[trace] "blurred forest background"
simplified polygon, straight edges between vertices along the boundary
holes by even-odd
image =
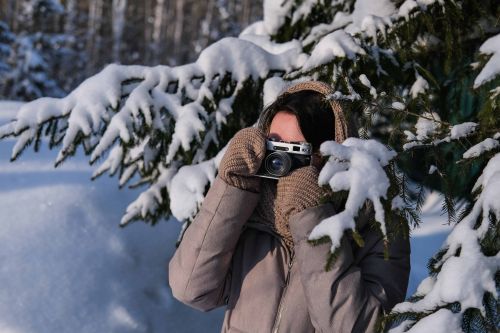
[[[237,36],[244,27],[262,18],[262,0],[208,0],[204,1],[184,0],[146,0],[142,1],[120,0],[0,0],[0,99],[8,99],[29,101],[43,96],[63,97],[86,78],[98,72],[108,63],[173,66],[193,61],[205,47],[225,36]]]
[[[414,226],[430,219],[412,233],[412,269],[408,299],[384,319],[387,329],[403,323],[396,331],[449,332],[497,332],[500,327],[498,294],[500,290],[499,249],[500,128],[498,112],[500,93],[500,9],[498,0],[298,0],[292,1],[206,0],[198,3],[191,0],[66,0],[0,0],[0,157],[0,211],[3,224],[0,243],[3,256],[0,301],[0,332],[64,331],[107,332],[142,331],[205,331],[220,324],[204,325],[198,312],[190,317],[179,314],[187,307],[174,302],[167,287],[164,264],[173,252],[163,253],[164,244],[173,244],[177,232],[168,229],[151,243],[151,233],[118,233],[110,223],[126,210],[122,223],[140,219],[152,224],[172,216],[186,224],[192,219],[216,173],[218,155],[236,131],[256,122],[255,102],[266,104],[262,91],[278,92],[286,82],[312,77],[335,86],[334,99],[353,101],[352,114],[362,123],[361,137],[381,141],[398,153],[395,166],[388,169],[391,186],[383,200],[386,211],[400,210]],[[130,185],[132,192],[113,192],[109,182],[88,184],[88,159],[84,154],[90,155],[90,163],[100,160],[92,178],[118,174],[120,186]],[[12,166],[7,160],[9,153],[13,161],[31,144],[37,153],[47,145],[50,150]],[[28,104],[2,100],[30,101],[45,96],[60,97],[75,91],[65,99],[45,98]],[[67,171],[65,175],[53,173],[53,161]],[[430,189],[436,189],[444,195],[429,195],[431,205],[425,199]],[[454,229],[444,243],[449,230],[442,224],[445,218]],[[61,164],[75,154],[76,164]],[[240,38],[222,39],[227,36],[237,36],[244,28],[246,33]],[[201,64],[192,62],[205,50]],[[109,63],[140,66],[111,66],[102,70]],[[181,72],[186,80],[176,79],[175,72]],[[161,223],[157,228],[170,228],[171,223]],[[57,157],[48,154],[59,145]],[[463,207],[456,205],[465,198],[469,202]],[[88,77],[87,85],[75,87]],[[196,330],[186,324],[203,327]]]

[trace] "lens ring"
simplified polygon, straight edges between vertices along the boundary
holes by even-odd
[[[267,156],[265,160],[265,168],[268,173],[274,176],[280,177],[288,173],[290,169],[291,165],[291,158],[287,153],[283,152],[273,152]]]

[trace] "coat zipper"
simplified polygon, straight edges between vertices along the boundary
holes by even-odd
[[[268,229],[267,231],[275,236],[286,250],[289,254],[290,260],[288,264],[287,274],[285,280],[285,284],[280,300],[278,307],[278,311],[273,325],[272,333],[277,333],[280,322],[283,309],[283,302],[289,283],[292,268],[294,259],[295,252],[293,249],[289,249],[286,244],[282,239],[281,236],[272,230]],[[248,224],[244,226],[249,226]]]
[[[294,254],[292,250],[291,256],[290,263],[289,261],[287,273],[285,280],[285,284],[280,300],[278,308],[278,311],[275,320],[272,331],[273,333],[277,333],[279,325],[281,318],[283,307],[283,301],[289,284],[292,266],[293,266]]]

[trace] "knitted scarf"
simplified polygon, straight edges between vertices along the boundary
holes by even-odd
[[[254,222],[263,224],[279,235],[280,235],[289,249],[293,249],[293,241],[288,223],[288,219],[279,213],[276,203],[277,180],[267,179],[263,178],[260,189],[260,198],[258,203],[249,220]]]

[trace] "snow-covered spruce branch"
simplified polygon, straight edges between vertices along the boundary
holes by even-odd
[[[495,276],[500,269],[500,253],[485,255],[482,242],[486,238],[488,233],[493,233],[492,237],[499,226],[500,206],[500,154],[496,154],[488,163],[473,188],[478,194],[470,212],[455,226],[443,245],[443,252],[432,266],[438,273],[430,276],[421,282],[414,297],[416,301],[409,301],[396,305],[393,309],[393,315],[404,314],[408,319],[389,332],[424,332],[426,327],[431,327],[437,331],[456,332],[462,332],[462,320],[466,310],[472,308],[479,309],[482,315],[485,316],[484,295],[488,293],[494,297],[498,297]],[[424,318],[417,322],[412,316],[418,313],[424,313]],[[452,309],[449,304],[459,303],[461,307]]]
[[[120,225],[125,226],[131,221],[139,218],[143,219],[156,214],[159,206],[169,201],[169,210],[175,218],[181,221],[191,221],[198,211],[203,201],[207,185],[211,184],[215,177],[218,166],[225,152],[225,146],[214,158],[195,164],[178,167],[175,163],[167,168],[160,166],[158,179],[146,190],[140,194],[138,198],[127,207],[125,215],[122,217]]]
[[[16,158],[30,141],[40,136],[42,127],[53,120],[67,117],[67,126],[57,162],[61,162],[75,148],[72,144],[76,141],[78,135],[99,141],[92,153],[91,161],[95,161],[118,138],[124,143],[135,143],[134,133],[139,132],[139,127],[144,127],[165,132],[170,121],[176,121],[174,132],[168,150],[168,161],[172,160],[181,145],[186,150],[190,149],[189,144],[203,128],[202,122],[207,116],[202,104],[205,98],[216,104],[215,119],[219,125],[229,113],[227,99],[234,99],[246,80],[251,79],[255,81],[266,78],[275,71],[288,72],[300,66],[304,59],[296,45],[280,54],[272,54],[252,43],[237,38],[225,38],[204,50],[195,63],[177,67],[160,66],[154,67],[109,65],[100,73],[88,79],[64,99],[42,98],[26,104],[20,110],[15,120],[1,128],[0,137],[12,135],[20,137],[13,151],[12,159]],[[228,74],[235,88],[228,97],[222,99],[221,83]],[[107,125],[102,135],[102,125]],[[219,103],[225,103],[223,109]],[[127,83],[133,83],[128,88]],[[217,91],[220,95],[214,96]]]
[[[387,68],[382,67],[382,56],[396,67],[402,66],[396,60],[397,49],[383,49],[383,42],[422,13],[450,5],[442,1],[421,1],[407,0],[398,7],[389,1],[384,1],[382,6],[371,6],[367,0],[357,0],[352,11],[347,10],[342,1],[334,1],[328,9],[321,0],[277,2],[273,0],[264,0],[264,20],[256,22],[243,31],[238,38],[225,38],[203,50],[195,63],[177,67],[159,66],[155,67],[110,65],[100,73],[88,79],[66,97],[61,99],[42,98],[24,106],[12,122],[0,128],[0,138],[11,135],[19,137],[11,155],[14,160],[33,140],[36,144],[41,136],[49,136],[51,147],[62,142],[56,165],[72,154],[79,145],[83,146],[93,162],[104,159],[94,174],[94,178],[106,172],[120,174],[120,186],[126,185],[135,175],[140,174],[137,184],[150,183],[150,191],[128,207],[125,222],[136,218],[149,219],[160,206],[165,207],[170,184],[181,167],[189,168],[210,160],[221,147],[218,135],[233,111],[233,104],[248,81],[257,84],[251,89],[258,90],[275,74],[291,79],[301,79],[307,76],[318,77],[316,72],[333,64],[332,84],[338,86],[337,75],[346,81],[344,89],[340,89],[333,98],[354,100],[361,98],[346,77],[352,74],[361,79],[359,68],[342,68],[343,61],[350,65],[360,58],[376,67],[376,76],[387,75]],[[306,29],[293,40],[280,44],[270,41],[291,21],[300,26],[318,7],[335,13],[329,22]],[[495,64],[497,50],[495,42],[488,42],[480,51],[485,54],[493,54],[485,63],[482,83],[492,79],[499,71]],[[410,90],[412,98],[424,92],[430,86],[415,70],[415,82]],[[372,98],[383,95],[370,87]],[[302,46],[308,46],[310,54],[302,54]],[[188,205],[195,208],[199,202],[197,198]],[[369,84],[368,73],[361,80]],[[170,211],[179,211],[170,203]],[[191,197],[200,198],[199,192]]]
[[[328,160],[320,173],[318,181],[320,185],[329,185],[334,192],[343,191],[348,191],[348,196],[342,211],[320,222],[311,232],[308,240],[315,241],[327,236],[332,242],[330,250],[333,254],[339,246],[345,231],[350,230],[356,233],[356,225],[355,220],[363,206],[368,200],[373,203],[375,218],[386,242],[388,241],[387,235],[386,214],[381,199],[387,199],[390,181],[384,169],[397,154],[375,140],[364,140],[356,138],[348,138],[341,144],[331,141],[324,142],[319,149],[323,156],[329,156]],[[400,205],[393,205],[391,209],[400,209]]]
[[[472,159],[480,156],[488,152],[493,150],[497,150],[500,146],[500,132],[498,132],[491,138],[487,138],[471,147],[467,151],[463,153],[462,158],[465,160]]]
[[[387,71],[381,66],[381,56],[385,56],[393,65],[399,66],[394,56],[393,50],[380,47],[378,42],[387,40],[388,35],[407,25],[419,15],[433,7],[443,7],[445,2],[440,0],[422,1],[407,0],[398,7],[388,1],[375,4],[368,1],[355,1],[353,13],[347,14],[342,10],[343,2],[335,1],[331,4],[331,8],[338,8],[329,24],[318,24],[300,39],[304,47],[313,46],[310,57],[299,72],[295,72],[292,77],[296,77],[303,73],[312,71],[331,62],[335,57],[352,59],[358,55],[366,57],[375,62],[377,75],[388,75]],[[312,12],[314,7],[322,7],[322,1],[318,0],[301,2],[294,12],[290,13],[293,1],[288,2],[288,7],[269,6],[268,11],[272,11],[276,17],[272,31],[276,33],[287,17],[292,17],[292,25],[302,19],[306,19],[308,14]],[[425,87],[426,81],[417,73],[417,79],[411,92],[414,96]],[[261,31],[265,21],[256,23],[247,29],[251,31]]]
[[[403,149],[408,150],[431,146],[437,146],[445,143],[449,143],[455,140],[466,139],[479,133],[479,124],[474,122],[467,122],[455,125],[446,125],[440,121],[439,116],[435,113],[424,113],[418,120],[415,126],[415,133],[409,131],[405,131],[407,142],[403,145]],[[463,160],[476,158],[487,152],[497,150],[500,145],[500,128],[499,131],[468,148],[462,155]]]
[[[407,143],[403,145],[403,150],[408,150],[419,147],[435,146],[455,140],[463,139],[476,133],[478,124],[474,122],[467,122],[455,125],[444,125],[438,114],[433,112],[426,112],[421,117],[420,115],[415,126],[415,133],[408,130],[404,132],[406,136]]]
[[[114,147],[93,176],[96,177],[107,171],[113,174],[119,170],[121,175],[120,185],[124,185],[138,171],[145,181],[151,183],[156,194],[148,197],[159,199],[155,184],[161,187],[167,186],[165,169],[172,178],[178,167],[186,164],[203,162],[207,157],[207,149],[212,143],[219,147],[218,132],[232,112],[232,103],[249,80],[257,84],[277,73],[286,73],[294,70],[304,63],[306,55],[301,53],[300,44],[291,42],[279,45],[269,42],[263,48],[249,41],[236,38],[225,38],[205,49],[195,63],[176,67],[161,66],[153,67],[109,65],[100,73],[86,80],[65,98],[42,98],[23,105],[14,120],[0,128],[0,138],[8,136],[19,136],[12,153],[12,161],[30,144],[45,135],[49,136],[51,145],[63,142],[56,161],[57,166],[74,152],[81,143],[90,157],[91,164],[102,157],[109,148]],[[146,218],[155,209],[150,204],[139,209],[128,208],[125,221],[134,217],[131,211],[142,212],[138,217]],[[188,152],[192,155],[189,161],[185,156]]]
[[[419,115],[415,128],[415,133],[409,131],[405,131],[407,143],[403,147],[404,150],[409,150],[414,148],[430,146],[435,146],[455,140],[464,139],[483,131],[479,128],[479,124],[474,122],[468,122],[452,125],[442,122],[438,114],[434,112],[427,111]],[[500,33],[486,40],[478,50],[483,59],[483,65],[481,70],[474,80],[473,88],[478,89],[497,78],[500,73]],[[480,156],[485,152],[496,149],[498,146],[500,135],[500,129],[496,128],[489,132],[490,137],[482,138],[483,141],[477,143],[463,154],[463,159],[468,159]],[[411,94],[415,99],[420,93],[424,93],[428,88],[428,82],[416,72],[417,80],[411,89]],[[500,93],[500,89],[498,86],[488,92],[493,108],[497,106],[497,100]],[[478,63],[473,63],[474,67],[480,67]],[[398,109],[404,110],[404,106]]]
[[[447,3],[443,1],[422,1],[406,0],[398,8],[389,2],[380,2],[375,10],[367,1],[356,1],[353,12],[349,15],[338,9],[330,24],[320,24],[313,27],[310,32],[300,39],[305,47],[312,46],[311,56],[300,71],[294,72],[290,77],[294,78],[332,63],[332,59],[352,59],[356,57],[375,63],[377,76],[389,75],[381,65],[383,56],[401,71],[405,71],[410,67],[414,68],[415,81],[408,90],[403,86],[399,87],[399,93],[403,92],[403,97],[408,94],[407,98],[415,99],[420,95],[427,95],[432,89],[431,84],[418,72],[430,73],[416,62],[411,63],[399,64],[395,55],[394,45],[386,42],[398,34],[398,30],[405,29],[420,15],[433,9],[444,11],[447,5],[461,9],[462,3]],[[492,81],[500,72],[499,60],[500,53],[499,42],[500,34],[486,40],[479,49],[481,61],[473,64],[475,69],[481,69],[474,82],[474,89],[478,90],[487,83]],[[422,34],[414,44],[427,47],[442,48],[442,43],[431,35]],[[500,95],[500,88],[496,87],[489,92],[494,107],[498,103],[494,100]],[[302,7],[320,5],[321,1],[308,1],[301,4],[303,12],[311,12]],[[382,96],[386,94],[384,90],[377,94],[374,87],[369,87],[371,96],[376,99],[378,95]],[[334,83],[337,82],[335,73],[339,67],[334,63]],[[333,2],[331,6],[341,6],[341,2]],[[363,11],[371,11],[377,14],[368,15]],[[354,90],[349,96],[359,96]],[[432,85],[438,84],[431,76]],[[367,79],[362,84],[369,81],[365,74],[361,74]],[[341,92],[337,92],[339,96],[344,96]],[[356,64],[349,64],[348,67],[352,67]],[[404,111],[410,113],[408,109]]]

